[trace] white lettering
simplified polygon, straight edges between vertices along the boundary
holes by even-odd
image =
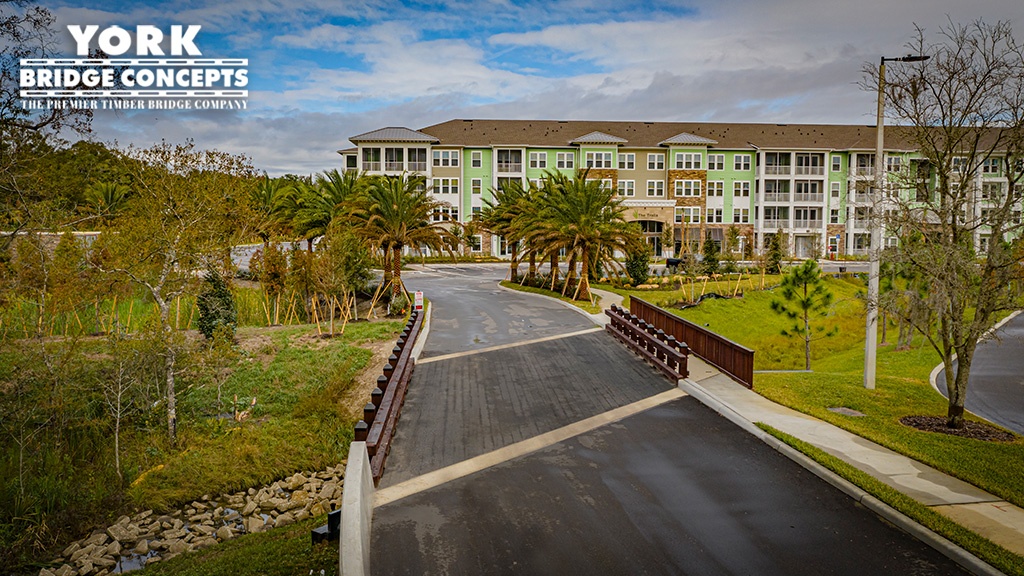
[[[104,29],[100,34],[98,40],[99,48],[105,53],[112,56],[117,56],[125,54],[130,48],[132,43],[130,34],[122,28],[115,26]]]
[[[202,27],[199,25],[190,25],[183,35],[181,25],[175,25],[171,27],[171,51],[172,55],[178,56],[182,55],[182,49],[191,56],[202,56],[201,52],[197,47],[194,42],[195,37]]]
[[[98,25],[78,26],[80,25],[71,25],[66,26],[76,43],[76,54],[79,56],[87,56],[89,52],[89,42],[99,28]]]
[[[137,55],[142,56],[152,55],[159,56],[165,55],[159,44],[163,39],[163,33],[157,27],[149,25],[141,25],[137,27]]]

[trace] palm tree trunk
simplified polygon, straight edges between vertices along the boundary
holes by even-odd
[[[590,301],[591,297],[589,285],[589,250],[586,249],[582,251],[581,257],[580,284],[578,290],[578,299]]]
[[[576,275],[575,271],[576,267],[576,251],[571,251],[568,263],[568,268],[564,285],[563,284],[562,297],[566,294],[575,279]]]
[[[535,250],[530,249],[528,256],[528,278],[531,283],[535,280],[536,276],[537,269],[537,265],[536,261],[537,253]]]
[[[510,243],[511,250],[510,273],[510,281],[515,282],[518,276],[518,268],[519,264],[518,253],[518,242],[514,242]]]
[[[559,270],[558,266],[559,262],[558,252],[553,252],[550,256],[551,282],[550,290],[554,291],[556,281],[559,275]]]
[[[401,277],[401,254],[402,246],[399,244],[395,244],[393,248],[392,257],[392,295],[397,296],[403,292],[403,287]]]

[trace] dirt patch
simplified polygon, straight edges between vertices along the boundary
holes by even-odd
[[[362,409],[370,400],[371,391],[376,387],[377,377],[382,374],[382,369],[395,344],[395,339],[383,341],[368,343],[359,346],[372,351],[372,356],[365,368],[354,376],[352,385],[346,391],[343,396],[343,405],[349,407],[354,420],[362,419]]]
[[[1012,442],[1017,438],[1014,434],[1002,430],[991,425],[972,421],[965,421],[965,427],[960,429],[949,428],[946,424],[946,418],[933,416],[906,416],[900,419],[901,423],[919,430],[940,433],[978,440],[997,442]]]

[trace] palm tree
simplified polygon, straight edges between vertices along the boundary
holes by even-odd
[[[528,215],[532,214],[536,206],[537,188],[532,182],[525,188],[520,181],[513,181],[492,190],[492,198],[484,200],[485,205],[481,212],[481,223],[485,229],[504,238],[511,254],[510,271],[510,278],[514,280],[518,277],[519,253],[519,244],[524,238],[525,223]],[[530,279],[534,278],[536,269],[536,250],[530,250]]]
[[[431,222],[431,216],[443,204],[428,196],[424,176],[403,174],[399,176],[378,176],[371,179],[358,208],[352,215],[362,224],[358,227],[367,240],[391,254],[390,260],[392,293],[394,297],[405,291],[401,278],[401,257],[404,246],[427,247],[433,250],[443,250],[451,241],[451,233],[439,222]]]
[[[615,252],[627,253],[642,246],[643,239],[636,226],[624,220],[625,209],[615,194],[615,190],[605,186],[598,180],[587,180],[588,171],[581,171],[571,178],[557,172],[549,172],[544,193],[540,196],[537,217],[527,234],[550,255],[564,248],[572,262],[580,262],[580,278],[574,299],[590,300],[589,276],[592,267],[606,262],[615,266]]]
[[[116,213],[124,207],[130,195],[131,191],[129,187],[119,183],[105,182],[99,182],[91,185],[85,190],[85,196],[89,209],[105,221],[112,219]]]
[[[347,217],[365,185],[366,179],[355,171],[340,172],[335,169],[317,175],[313,183],[300,182],[297,187],[292,210],[291,221],[296,234],[310,242],[310,248],[315,239],[324,235],[336,219]]]
[[[268,241],[275,231],[283,222],[282,214],[286,205],[286,198],[292,191],[292,184],[281,178],[274,178],[264,175],[255,188],[251,189],[249,195],[249,206],[256,214],[256,231],[264,246],[264,254],[266,253]]]

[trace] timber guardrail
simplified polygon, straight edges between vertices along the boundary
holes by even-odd
[[[754,351],[634,296],[630,296],[630,313],[672,336],[678,341],[687,343],[692,353],[711,364],[738,382],[749,388],[753,388]]]
[[[370,461],[370,468],[375,486],[379,484],[404,401],[405,396],[415,365],[412,351],[422,326],[424,313],[419,311],[414,311],[393,348],[391,354],[377,379],[377,386],[371,393],[371,401],[364,407],[363,418],[355,426],[355,441],[365,441]]]
[[[671,380],[675,381],[688,377],[687,358],[689,352],[688,345],[616,305],[612,305],[605,313],[609,318],[609,322],[605,325],[606,330],[655,367]]]

